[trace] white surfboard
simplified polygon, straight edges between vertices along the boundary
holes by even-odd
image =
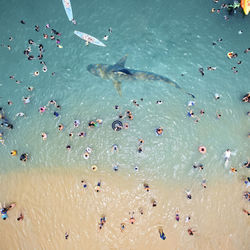
[[[76,35],[87,42],[94,44],[98,46],[106,47],[106,45],[96,38],[88,34],[78,31],[74,31],[75,36]]]
[[[64,6],[65,11],[68,17],[69,21],[72,21],[73,19],[73,14],[71,6],[71,4],[70,0],[62,0],[62,2]]]

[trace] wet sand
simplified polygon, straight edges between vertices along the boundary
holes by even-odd
[[[0,220],[0,232],[1,236],[0,249],[146,249],[247,249],[249,245],[249,217],[241,211],[243,207],[249,210],[248,202],[242,199],[242,192],[246,189],[237,177],[225,181],[212,181],[207,183],[208,187],[204,189],[199,182],[192,185],[192,199],[188,201],[184,191],[188,184],[162,183],[157,182],[149,183],[150,189],[149,193],[144,190],[142,178],[125,176],[119,172],[115,172],[108,176],[102,171],[91,172],[84,169],[57,169],[28,169],[3,175],[0,180],[0,188],[5,191],[2,195],[1,201],[17,202],[17,207],[8,212],[9,217],[6,221]],[[101,230],[97,229],[101,214],[105,214],[107,222]],[[159,236],[158,229],[161,225],[167,238],[164,242]],[[133,210],[136,221],[133,225],[129,224],[129,214]],[[95,192],[95,186],[100,179],[102,183],[100,193]],[[180,222],[175,221],[175,213],[178,208],[180,216]],[[85,190],[81,184],[82,178],[87,181],[88,186]],[[188,235],[187,231],[189,227],[196,231],[193,236]],[[24,221],[16,221],[21,211],[24,215]],[[151,199],[157,200],[157,207],[152,207]],[[125,223],[125,230],[120,232],[120,223]],[[185,218],[191,215],[191,220],[185,224]],[[69,232],[69,239],[65,240],[64,233]],[[139,207],[143,208],[144,214],[139,213]]]

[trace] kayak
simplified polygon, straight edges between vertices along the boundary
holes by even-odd
[[[73,14],[71,6],[71,4],[70,0],[62,0],[62,2],[64,6],[65,11],[68,17],[69,21],[72,21],[73,19]]]
[[[244,11],[245,15],[249,15],[248,14],[250,11],[250,0],[241,0],[241,6]]]
[[[96,38],[88,34],[78,31],[74,31],[75,36],[76,35],[87,42],[94,44],[98,46],[102,46],[105,47],[107,46]]]

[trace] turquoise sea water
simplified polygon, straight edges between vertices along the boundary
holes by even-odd
[[[77,26],[69,22],[63,8],[61,1],[17,1],[2,1],[1,7],[5,10],[1,15],[0,42],[13,48],[9,51],[6,47],[0,47],[0,105],[4,108],[6,117],[14,126],[13,130],[0,129],[4,134],[6,145],[0,147],[1,173],[21,168],[66,167],[90,168],[92,164],[98,165],[100,170],[111,171],[113,166],[118,164],[121,172],[134,174],[134,166],[139,166],[138,175],[145,175],[149,178],[160,178],[182,180],[196,174],[192,167],[195,162],[204,164],[206,171],[205,175],[215,177],[224,172],[223,152],[229,147],[233,152],[230,165],[237,167],[249,157],[249,117],[245,114],[250,110],[249,105],[241,102],[242,96],[250,90],[249,78],[250,54],[243,53],[245,49],[250,47],[250,19],[238,13],[224,20],[226,12],[223,8],[220,14],[210,12],[211,8],[220,8],[220,4],[216,4],[211,1],[176,1],[119,1],[88,1],[72,0],[72,7]],[[182,87],[196,96],[194,111],[201,119],[197,124],[187,116],[187,104],[191,99],[179,90],[160,82],[124,82],[122,86],[122,98],[117,94],[111,82],[91,75],[86,69],[87,65],[93,63],[102,63],[113,64],[128,53],[126,67],[135,69],[153,72],[173,79]],[[42,43],[45,51],[43,59],[49,70],[44,74],[38,60],[28,61],[23,52],[28,46],[28,39],[33,39],[37,45]],[[84,42],[73,34],[74,29],[88,33],[100,39],[107,35],[109,26],[113,29],[105,48],[92,45],[85,46]],[[134,121],[128,121],[130,129],[117,132],[112,130],[111,125],[118,115],[130,109],[134,116]],[[50,99],[55,99],[62,107],[59,118],[54,119],[52,107],[42,115],[38,111],[39,107],[47,104]],[[50,30],[45,28],[46,23],[62,34],[60,37],[62,49],[57,48],[55,41],[43,39],[43,33],[51,35]],[[30,154],[30,160],[25,164],[9,154],[12,149],[16,149],[19,154],[26,152]],[[98,128],[88,129],[88,122],[98,118],[103,119],[103,125]],[[82,155],[87,146],[92,148],[93,152],[87,161]],[[139,137],[144,139],[143,153],[139,154],[137,150]],[[164,130],[163,136],[157,137],[154,132],[155,128],[162,126]],[[197,150],[201,144],[207,147],[207,155],[201,155]],[[238,52],[238,57],[230,60],[226,55],[230,51]],[[113,144],[119,144],[119,152],[113,155],[110,150]],[[31,103],[24,105],[21,98],[31,95]],[[86,131],[87,137],[78,139],[77,132]],[[17,80],[21,80],[22,84],[17,84],[8,77],[13,74]],[[79,128],[75,129],[72,124],[76,119],[81,121]],[[39,54],[37,46],[31,46],[34,57]],[[60,122],[65,125],[64,132],[59,132],[57,128]],[[14,118],[17,112],[24,112],[27,117]],[[42,141],[41,136],[42,131],[48,134],[47,141]],[[219,93],[221,97],[217,102],[214,98],[214,93]],[[34,86],[34,92],[27,92],[28,86]],[[134,106],[130,100],[137,100],[140,106]],[[216,119],[216,112],[222,113],[222,119]],[[67,153],[66,144],[71,144],[72,150]],[[216,67],[216,71],[207,71],[208,66]],[[204,78],[197,70],[204,67]],[[239,72],[235,74],[230,68],[236,66]],[[40,25],[40,33],[34,30],[35,25]],[[37,78],[32,75],[37,70],[41,72]],[[220,38],[224,39],[213,46],[211,42],[215,42]],[[201,109],[206,110],[203,116],[198,115]],[[69,132],[75,133],[72,139],[68,137]],[[157,105],[156,100],[162,100],[163,104]],[[115,104],[121,107],[118,111],[114,109]],[[7,105],[8,100],[13,102],[12,106]],[[13,35],[13,42],[7,39]],[[242,35],[237,34],[239,30],[243,31]],[[25,25],[19,23],[23,18]],[[236,64],[241,59],[242,65]]]

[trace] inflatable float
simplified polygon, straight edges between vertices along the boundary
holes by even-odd
[[[241,0],[241,6],[246,16],[247,15],[248,15],[250,11],[250,0]]]

